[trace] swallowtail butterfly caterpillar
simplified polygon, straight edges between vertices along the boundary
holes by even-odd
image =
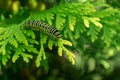
[[[51,37],[55,39],[59,39],[61,36],[60,32],[54,27],[49,25],[46,23],[39,20],[27,20],[29,21],[25,21],[23,25],[24,28],[26,29],[31,28],[33,30],[39,31],[51,36]]]

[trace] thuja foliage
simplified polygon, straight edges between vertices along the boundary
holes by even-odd
[[[23,60],[27,63],[29,63],[30,59],[34,59],[36,66],[39,67],[42,60],[44,60],[48,57],[45,55],[52,53],[54,54],[54,52],[48,52],[47,53],[46,48],[50,50],[54,50],[54,46],[57,47],[57,52],[59,56],[62,56],[64,54],[66,55],[69,61],[73,64],[75,64],[75,57],[74,52],[71,51],[69,47],[73,48],[77,48],[76,47],[79,42],[76,42],[76,40],[79,40],[83,34],[83,33],[87,34],[87,37],[90,37],[90,42],[93,42],[98,39],[101,39],[105,45],[109,46],[112,45],[116,45],[119,50],[120,48],[119,43],[118,41],[120,37],[115,38],[114,43],[111,44],[111,42],[118,33],[116,32],[120,32],[120,28],[118,28],[119,24],[115,24],[119,22],[119,19],[120,13],[118,9],[114,9],[108,6],[107,7],[106,9],[96,9],[93,4],[87,3],[81,3],[83,4],[77,3],[67,3],[65,4],[60,4],[49,9],[44,11],[30,12],[28,17],[19,21],[19,18],[16,18],[12,17],[17,20],[15,22],[11,21],[8,25],[7,22],[6,24],[7,20],[3,20],[5,21],[1,22],[0,29],[0,62],[2,63],[0,66],[3,65],[7,65],[7,63],[12,61],[12,63],[14,63],[22,57]],[[53,25],[60,31],[62,36],[60,39],[56,40],[53,39],[47,35],[42,33],[43,32],[34,31],[31,29],[24,29],[23,25],[25,21],[29,20],[31,19],[36,20],[40,20],[49,24],[49,25]],[[25,16],[23,15],[22,15],[23,17]]]

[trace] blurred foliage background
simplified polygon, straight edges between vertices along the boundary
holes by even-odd
[[[18,59],[11,56],[15,55],[13,54],[17,49],[15,48],[12,50],[10,45],[7,46],[6,52],[7,52],[7,48],[9,53],[5,53],[11,57],[13,58],[3,59],[4,55],[2,50],[4,49],[2,46],[2,41],[4,41],[2,34],[7,34],[2,32],[4,30],[0,28],[0,80],[55,80],[70,80],[68,79],[75,80],[120,80],[120,75],[119,77],[120,71],[120,4],[120,0],[0,0],[0,27],[7,27],[14,30],[15,29],[19,29],[20,28],[11,27],[11,24],[20,24],[31,17],[34,19],[38,19],[42,20],[42,19],[50,24],[56,25],[56,27],[62,32],[60,33],[64,36],[62,38],[67,40],[71,42],[72,46],[70,47],[66,46],[68,50],[74,54],[75,56],[75,64],[73,65],[70,63],[67,56],[63,54],[61,58],[59,55],[60,55],[57,51],[58,47],[54,46],[52,50],[48,49],[48,47],[44,47],[47,58],[48,59],[39,61],[41,65],[38,67],[36,67],[35,59],[28,55],[30,59],[27,63],[27,59],[23,60],[24,56],[23,57]],[[39,48],[37,44],[32,44],[37,48]],[[33,49],[33,53],[35,52],[35,48],[30,48],[28,49]],[[38,43],[34,41],[33,39],[33,43]],[[36,55],[32,53],[33,57]],[[8,29],[4,29],[8,31],[10,30]],[[26,31],[27,34],[30,31]],[[36,31],[34,35],[37,35]],[[39,40],[36,39],[36,41],[39,41]],[[57,41],[53,42],[56,43]],[[30,34],[31,35],[34,33]],[[24,45],[24,40],[23,43]],[[13,45],[14,47],[14,42]]]

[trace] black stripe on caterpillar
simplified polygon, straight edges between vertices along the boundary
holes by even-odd
[[[25,29],[30,28],[33,30],[39,31],[51,36],[52,37],[56,39],[59,39],[61,36],[60,31],[59,33],[59,29],[58,31],[55,27],[51,26],[48,24],[39,20],[28,20],[24,22],[23,26]]]

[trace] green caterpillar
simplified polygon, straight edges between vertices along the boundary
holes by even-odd
[[[39,20],[27,20],[29,21],[25,21],[23,25],[23,26],[25,29],[30,28],[33,30],[39,31],[51,36],[52,37],[56,39],[57,39],[61,38],[61,34],[60,34],[59,30],[58,30],[54,27],[49,25],[46,23]]]

